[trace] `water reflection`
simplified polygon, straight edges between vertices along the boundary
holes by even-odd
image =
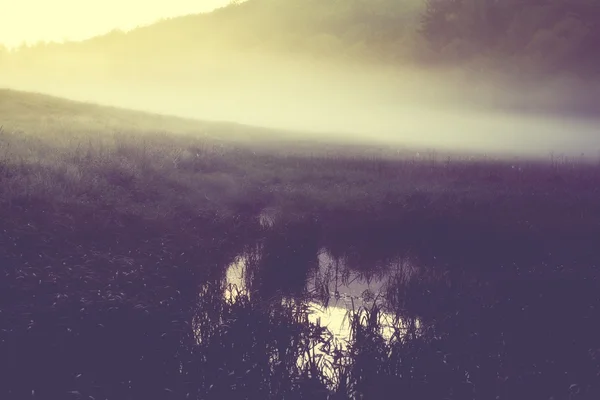
[[[376,271],[356,271],[346,265],[343,258],[335,258],[324,248],[317,253],[318,267],[310,272],[304,282],[296,282],[304,288],[290,292],[278,291],[278,295],[269,299],[282,301],[299,300],[305,304],[310,322],[328,329],[340,346],[344,347],[351,338],[351,312],[357,312],[362,309],[371,310],[376,304],[380,309],[379,316],[382,336],[388,340],[400,327],[395,314],[385,311],[390,308],[386,300],[386,294],[390,283],[408,279],[416,272],[416,267],[405,258],[399,257],[382,270]],[[234,300],[242,294],[252,299],[253,294],[261,296],[249,286],[255,284],[260,286],[261,282],[255,278],[260,277],[260,271],[252,270],[252,266],[259,268],[266,264],[258,262],[256,254],[238,256],[226,269],[224,295],[226,300]],[[286,270],[286,262],[277,266],[282,270]]]

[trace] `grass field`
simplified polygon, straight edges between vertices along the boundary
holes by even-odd
[[[598,319],[597,241],[600,236],[600,164],[556,157],[540,160],[476,158],[403,149],[299,141],[296,136],[232,124],[201,122],[72,102],[38,94],[0,90],[0,355],[0,392],[3,398],[182,399],[383,398],[385,391],[423,399],[520,398],[593,399],[600,387]],[[326,365],[310,350],[318,344],[334,355],[326,330],[309,323],[302,304],[262,304],[243,296],[223,301],[222,279],[226,265],[259,242],[264,250],[257,267],[265,276],[261,283],[286,279],[277,270],[296,277],[321,245],[358,267],[401,252],[411,253],[431,267],[414,281],[393,281],[388,295],[400,319],[422,322],[421,328],[395,335],[391,342],[381,341],[377,307],[354,312],[354,345],[332,365]],[[273,230],[260,225],[261,214],[274,216]]]
[[[315,146],[286,137],[273,139],[274,132],[233,125],[200,122],[71,102],[41,95],[6,91],[1,96],[0,111],[3,126],[0,145],[3,178],[2,202],[10,203],[35,198],[54,203],[104,204],[138,215],[166,215],[178,209],[239,214],[245,211],[256,213],[266,207],[281,209],[285,213],[316,213],[323,217],[331,213],[346,211],[361,213],[398,212],[416,205],[444,215],[456,214],[466,207],[473,213],[494,208],[494,213],[484,216],[512,222],[557,223],[557,218],[574,218],[578,223],[586,223],[595,216],[600,167],[596,164],[557,157],[541,161],[478,159],[430,152],[417,154],[404,149],[368,148],[361,153],[358,146],[325,143]]]

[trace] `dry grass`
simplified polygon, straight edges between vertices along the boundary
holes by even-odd
[[[235,141],[242,133],[227,136],[225,126],[151,115],[65,101],[40,95],[4,91],[0,97],[0,116],[3,126],[0,138],[1,202],[11,204],[29,198],[38,198],[50,202],[75,202],[113,205],[119,209],[150,215],[167,215],[172,209],[207,210],[225,213],[257,212],[267,206],[281,209],[287,214],[317,213],[322,216],[339,211],[366,212],[386,215],[416,206],[438,213],[452,214],[465,212],[465,208],[494,210],[492,218],[530,221],[535,224],[549,221],[547,216],[573,218],[583,222],[594,216],[600,169],[595,165],[574,160],[555,158],[546,162],[519,160],[471,160],[455,156],[447,158],[431,153],[419,157],[389,149],[368,149],[371,155],[359,154],[356,148],[331,145],[319,149],[286,139],[265,141],[268,133],[249,129],[249,140]]]

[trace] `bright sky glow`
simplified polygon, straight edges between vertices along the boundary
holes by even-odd
[[[160,19],[210,11],[228,4],[231,0],[175,0],[159,1],[137,0],[20,0],[16,1],[0,1],[0,43],[10,47],[17,46],[24,42],[31,43],[42,41],[81,40],[111,31],[116,28],[125,30],[152,23]]]

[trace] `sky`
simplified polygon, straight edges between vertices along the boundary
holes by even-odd
[[[20,0],[16,1],[0,1],[0,43],[10,47],[18,46],[25,41],[31,43],[42,41],[81,40],[111,31],[116,28],[125,30],[152,23],[160,19],[208,11],[227,5],[231,0],[168,0],[164,1],[140,0]]]

